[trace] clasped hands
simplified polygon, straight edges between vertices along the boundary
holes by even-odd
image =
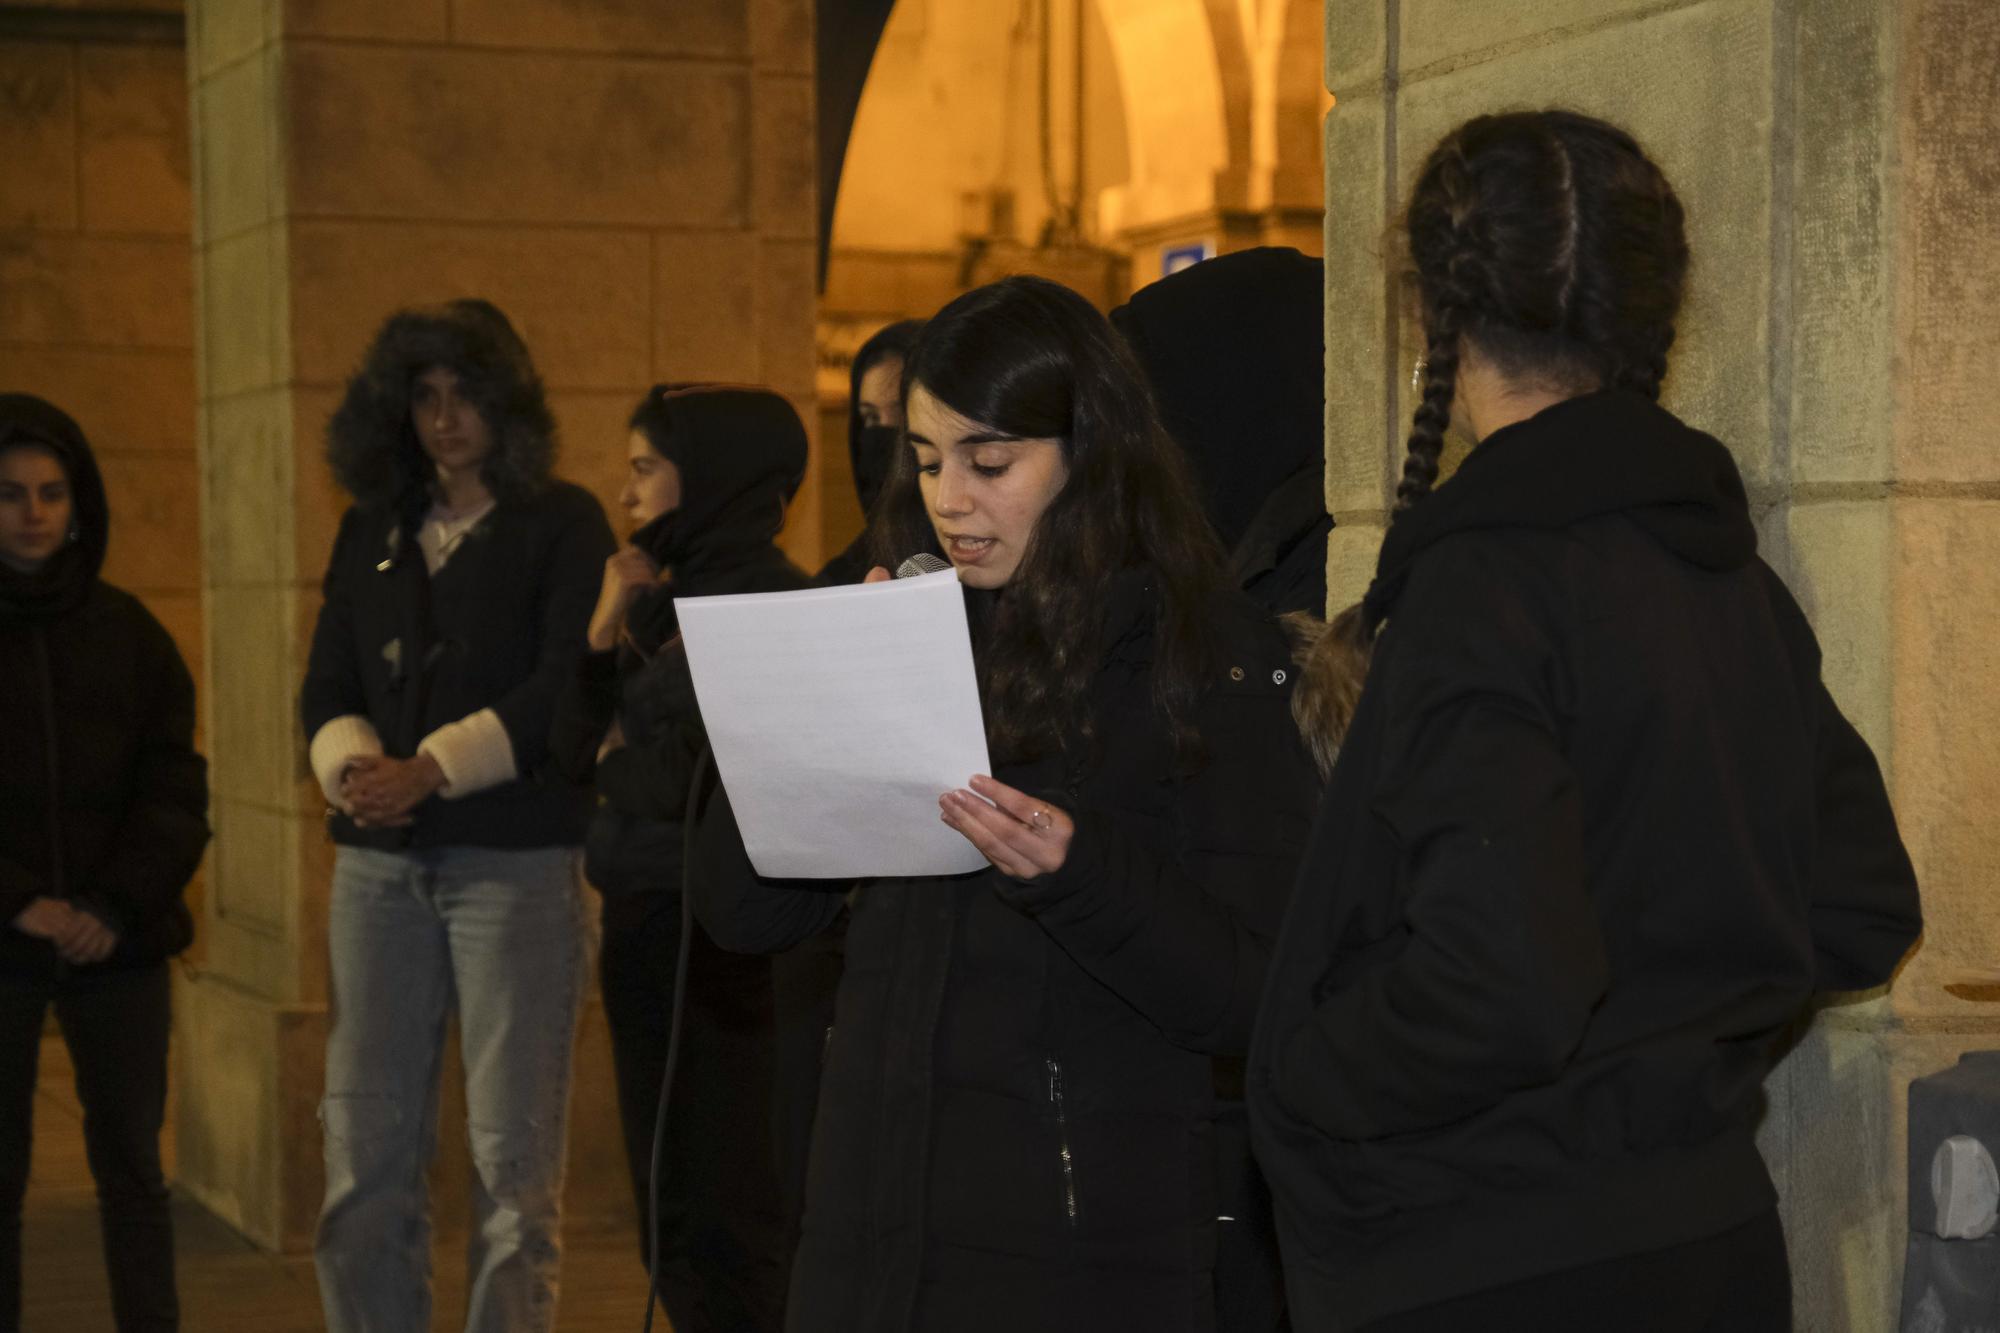
[[[41,897],[35,899],[14,918],[12,925],[26,935],[51,941],[62,960],[75,966],[102,962],[116,947],[119,935],[93,913],[61,899]]]
[[[445,785],[445,775],[435,759],[428,753],[420,752],[410,759],[398,759],[383,755],[353,756],[343,769],[340,786],[341,803],[347,814],[362,828],[405,827],[412,823],[414,808]]]

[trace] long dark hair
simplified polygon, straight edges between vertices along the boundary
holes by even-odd
[[[1106,320],[1079,294],[1048,280],[1017,275],[964,294],[928,321],[908,358],[904,394],[919,384],[943,405],[974,422],[1015,437],[1059,439],[1068,471],[1066,483],[1042,514],[1015,574],[995,602],[977,644],[989,739],[998,757],[1026,758],[1060,749],[1070,737],[1093,735],[1086,695],[1105,653],[1103,618],[1115,578],[1130,570],[1150,577],[1156,619],[1155,698],[1184,757],[1199,744],[1187,719],[1214,658],[1210,637],[1212,598],[1225,583],[1221,553],[1183,455],[1161,427],[1142,374]],[[900,449],[873,522],[879,560],[892,565],[916,551],[941,553],[919,489],[912,452]]]
[[[360,503],[394,505],[411,517],[426,510],[435,469],[419,443],[410,415],[412,388],[418,377],[435,366],[452,371],[491,432],[493,443],[480,475],[497,500],[512,501],[532,496],[547,483],[555,457],[555,423],[529,352],[505,314],[487,301],[469,297],[431,308],[404,309],[391,315],[377,332],[327,427],[327,458],[337,481]]]
[[[1403,226],[1407,244],[1406,282],[1413,286],[1425,337],[1424,373],[1391,522],[1427,497],[1435,485],[1462,357],[1468,344],[1507,377],[1572,394],[1622,387],[1658,399],[1690,262],[1682,206],[1666,177],[1628,133],[1604,121],[1561,109],[1476,117],[1447,134],[1429,154],[1413,188]],[[1366,672],[1376,627],[1357,605],[1338,616],[1320,650],[1338,660],[1323,676],[1341,681],[1346,702],[1334,711],[1343,729]]]

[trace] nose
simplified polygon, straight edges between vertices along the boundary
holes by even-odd
[[[940,470],[934,493],[933,508],[940,517],[957,517],[972,512],[969,492],[957,475],[957,470],[948,464]]]

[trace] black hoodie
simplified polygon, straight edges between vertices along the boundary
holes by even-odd
[[[121,937],[103,968],[153,963],[188,946],[193,926],[182,896],[208,841],[206,765],[194,748],[195,700],[192,680],[170,635],[135,598],[98,578],[108,544],[109,514],[103,485],[89,445],[74,421],[44,400],[23,394],[0,394],[0,445],[31,441],[56,454],[70,480],[77,536],[31,576],[0,566],[0,969],[46,968],[54,965],[53,946],[4,926],[37,897],[64,898],[93,912]]]
[[[1262,247],[1217,257],[1150,284],[1109,315],[1145,369],[1163,422],[1193,461],[1209,516],[1227,548],[1238,585],[1266,610],[1326,612],[1325,548],[1332,522],[1324,507],[1324,275],[1322,262],[1289,248]]]
[[[682,384],[654,389],[664,429],[655,432],[655,446],[680,473],[682,504],[634,533],[632,541],[668,573],[662,585],[643,594],[627,614],[631,643],[617,650],[585,654],[558,707],[551,742],[556,761],[573,780],[594,783],[599,798],[585,846],[589,881],[607,893],[677,890],[681,884],[681,816],[701,735],[672,610],[675,597],[777,591],[806,587],[809,580],[773,544],[807,465],[807,437],[794,409],[783,397],[762,388]],[[615,715],[620,720],[627,744],[598,761],[595,755]],[[650,658],[659,669],[641,673]]]
[[[1250,1096],[1258,1151],[1277,1200],[1294,1319],[1301,1329],[1334,1329],[1527,1278],[1714,1236],[1772,1206],[1772,1187],[1751,1138],[1774,1045],[1814,991],[1882,985],[1920,929],[1916,885],[1873,757],[1821,684],[1819,650],[1802,612],[1760,559],[1737,471],[1724,447],[1637,395],[1618,390],[1570,400],[1487,438],[1452,480],[1393,524],[1365,607],[1381,628],[1373,665],[1325,797],[1272,970],[1253,1047]]]

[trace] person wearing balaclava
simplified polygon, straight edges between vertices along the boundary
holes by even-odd
[[[1326,614],[1325,544],[1333,523],[1325,509],[1323,481],[1323,264],[1292,249],[1267,247],[1221,255],[1150,284],[1109,315],[1141,362],[1168,430],[1193,461],[1208,515],[1228,551],[1231,576],[1251,599],[1271,613]],[[1216,1130],[1223,1196],[1216,1262],[1217,1326],[1232,1333],[1258,1333],[1286,1327],[1281,1267],[1270,1195],[1250,1151],[1240,1061],[1218,1061]]]
[[[864,518],[872,512],[902,441],[903,417],[902,384],[905,363],[923,322],[906,319],[886,326],[867,339],[856,353],[850,371],[848,445],[856,493]],[[860,582],[874,563],[868,545],[869,535],[865,528],[852,543],[823,566],[815,581],[825,586]]]
[[[809,581],[773,544],[807,463],[807,436],[788,401],[765,389],[680,384],[654,388],[632,413],[627,443],[628,479],[619,501],[636,531],[608,562],[584,657],[558,709],[552,746],[570,776],[595,784],[598,801],[586,844],[586,876],[603,896],[599,969],[644,1258],[650,1260],[648,1204],[659,1209],[659,1296],[675,1329],[685,1332],[777,1330],[781,1326],[787,1253],[773,1120],[787,1118],[782,1098],[774,1105],[773,959],[724,952],[697,925],[691,938],[682,1045],[660,1159],[658,1195],[649,1199],[654,1130],[668,1049],[682,917],[682,816],[703,737],[690,692],[673,609],[675,597],[791,590]]]
[[[1148,285],[1109,316],[1140,360],[1167,428],[1193,461],[1208,515],[1229,552],[1231,575],[1254,601],[1275,613],[1302,611],[1324,616],[1326,541],[1332,525],[1324,499],[1324,406],[1323,263],[1290,248],[1262,247],[1207,260]]]
[[[206,763],[194,748],[195,694],[192,679],[170,635],[136,598],[100,579],[109,536],[109,505],[90,446],[73,419],[41,398],[0,394],[0,923],[0,1112],[0,1331],[21,1328],[21,1215],[31,1156],[31,1119],[45,1014],[53,1004],[75,1071],[89,1164],[95,1181],[116,1328],[124,1333],[178,1328],[172,1223],[158,1145],[165,1103],[170,1016],[169,959],[190,945],[194,925],[182,897],[208,841]]]

